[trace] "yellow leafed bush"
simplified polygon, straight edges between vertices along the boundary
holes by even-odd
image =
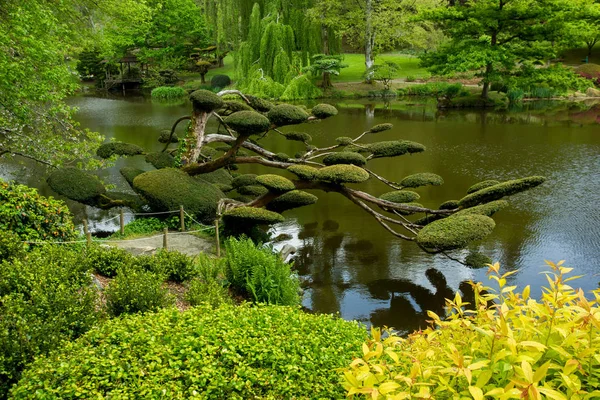
[[[547,262],[551,269],[547,274],[548,283],[540,300],[531,298],[529,285],[521,292],[516,292],[516,286],[507,286],[507,277],[517,271],[501,274],[499,264],[489,265],[488,277],[499,285],[497,291],[480,283],[473,284],[475,304],[465,303],[459,294],[447,302],[449,317],[444,319],[431,312],[432,326],[402,339],[387,329],[372,328],[370,340],[363,344],[363,357],[354,360],[343,372],[344,385],[350,398],[395,399],[533,399],[572,400],[600,399],[600,290],[592,291],[592,299],[587,298],[581,289],[576,290],[567,284],[578,277],[566,277],[573,269],[564,267],[562,261],[556,264]]]

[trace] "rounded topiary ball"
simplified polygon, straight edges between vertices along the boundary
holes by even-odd
[[[253,111],[240,111],[232,114],[224,119],[225,123],[230,127],[239,133],[248,135],[257,134],[265,132],[269,129],[270,125],[269,119],[257,112]]]
[[[314,106],[311,111],[313,115],[317,117],[317,118],[324,119],[333,116],[337,115],[338,111],[335,107],[329,104],[319,104],[315,106]]]
[[[286,104],[281,104],[274,107],[268,112],[267,117],[274,125],[278,126],[282,126],[298,124],[305,122],[309,116],[305,111],[298,107],[292,105]]]
[[[211,80],[211,86],[214,88],[224,88],[232,84],[231,78],[227,75],[223,74],[217,74],[219,75],[214,75]]]
[[[221,97],[210,91],[202,89],[194,91],[190,94],[190,98],[195,112],[209,112],[213,111],[222,107],[224,103]]]

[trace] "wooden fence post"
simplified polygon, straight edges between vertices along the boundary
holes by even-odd
[[[124,235],[124,226],[125,228],[124,219],[124,212],[122,208],[120,211],[120,231],[121,235]]]
[[[168,248],[168,238],[167,240],[168,234],[168,228],[165,227],[164,229],[163,236],[163,247],[166,251]]]
[[[83,226],[84,234],[86,237],[88,247],[89,246],[91,245],[91,234],[89,231],[88,227],[88,223],[87,219],[84,219],[83,222]]]
[[[185,231],[185,222],[184,209],[183,205],[180,205],[180,231],[183,232]]]
[[[215,225],[216,243],[217,253],[217,257],[220,257],[220,248],[219,229],[219,221],[218,217],[215,221]]]

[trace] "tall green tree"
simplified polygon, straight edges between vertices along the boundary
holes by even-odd
[[[567,39],[570,44],[577,46],[584,43],[587,50],[587,56],[591,57],[593,49],[600,40],[600,2],[595,0],[574,0],[573,4],[574,10],[574,15],[568,25],[568,35]]]

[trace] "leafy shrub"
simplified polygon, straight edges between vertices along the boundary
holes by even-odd
[[[227,256],[226,273],[227,278],[234,290],[243,295],[249,296],[255,302],[262,302],[270,304],[287,305],[295,305],[299,303],[299,283],[297,278],[293,276],[289,265],[284,262],[278,255],[273,253],[269,248],[257,246],[249,239],[241,238],[242,239],[229,238],[225,243]]]
[[[108,287],[105,291],[107,311],[114,316],[152,311],[156,311],[161,308],[167,307],[173,303],[173,298],[168,292],[167,288],[163,287],[163,276],[150,271],[146,271],[137,266],[129,266],[119,269],[117,276],[113,279]]]
[[[194,258],[176,251],[169,251],[161,249],[161,250],[151,257],[150,262],[146,263],[146,268],[155,273],[163,276],[172,281],[179,282],[187,281],[197,275],[197,271]]]
[[[406,75],[405,81],[408,82],[414,82],[418,79],[415,76],[411,75],[407,76]]]
[[[521,89],[517,88],[512,88],[514,89],[509,89],[507,92],[507,96],[509,100],[510,103],[513,103],[521,101],[524,97],[525,96],[525,92]]]
[[[230,296],[227,288],[217,281],[206,281],[196,278],[191,281],[184,298],[193,306],[197,306],[204,303],[208,304],[213,308],[217,308],[224,304],[233,304],[233,300]]]
[[[428,83],[420,85],[412,85],[398,91],[398,95],[419,96],[425,96],[446,97],[450,98],[458,96],[464,96],[470,94],[460,83],[452,84],[444,82],[435,82],[433,83]]]
[[[122,236],[119,230],[110,236],[113,238],[119,238],[140,235],[153,234],[151,233],[162,232],[166,228],[172,230],[176,230],[180,228],[180,220],[179,216],[173,216],[165,219],[161,219],[154,217],[144,217],[138,218],[126,224],[124,228],[124,233]],[[184,219],[186,227],[191,226],[193,220],[187,214]]]
[[[99,246],[95,245],[90,247],[86,251],[86,256],[83,262],[86,269],[93,270],[102,275],[108,277],[114,277],[119,269],[129,266],[134,260],[133,256],[126,251],[120,248],[107,246]]]
[[[39,195],[36,189],[10,182],[5,182],[0,179],[0,231],[10,231],[17,235],[20,240],[42,240],[65,241],[72,240],[76,235],[70,212],[64,202],[56,200],[51,197],[44,197]]]
[[[153,314],[129,316],[103,324],[81,339],[66,346],[62,352],[39,360],[28,370],[12,393],[15,399],[29,398],[34,394],[40,398],[160,398],[179,399],[199,397],[209,399],[266,399],[343,398],[344,392],[340,385],[336,368],[342,367],[359,355],[360,344],[367,335],[363,327],[331,315],[311,315],[294,308],[275,306],[251,306],[247,304],[238,307],[224,306],[214,310],[207,304],[184,311],[166,310]]]
[[[526,91],[532,91],[537,87],[551,88],[555,94],[564,94],[570,90],[579,90],[584,91],[589,87],[594,85],[589,81],[575,73],[571,68],[565,67],[559,64],[553,65],[547,68],[540,68],[534,65],[524,64],[521,69],[521,73],[513,79],[511,86],[522,88]]]
[[[566,276],[572,270],[559,264],[548,263],[552,270],[547,274],[549,287],[545,288],[540,301],[529,297],[530,289],[528,285],[521,293],[515,292],[516,286],[507,286],[507,278],[518,271],[500,274],[498,263],[490,267],[490,278],[499,284],[498,292],[481,284],[473,284],[474,296],[470,303],[464,302],[459,294],[447,302],[450,312],[446,320],[432,312],[428,313],[434,325],[403,339],[389,331],[383,337],[379,329],[372,329],[372,338],[363,347],[363,358],[354,360],[344,372],[344,385],[350,394],[364,394],[375,399],[379,393],[387,398],[429,398],[448,399],[452,398],[497,399],[521,398],[534,399],[591,399],[600,397],[600,333],[598,326],[600,291],[596,290],[592,301],[588,300],[582,290],[575,290],[566,283],[573,279]]]
[[[227,75],[221,74],[216,74],[218,75],[214,75],[211,79],[211,87],[214,88],[218,88],[222,89],[232,84],[231,78]]]
[[[0,398],[5,398],[10,386],[18,380],[22,371],[36,357],[57,348],[65,341],[77,338],[91,328],[103,316],[96,309],[97,295],[91,286],[91,276],[81,264],[82,252],[59,246],[45,246],[33,250],[25,259],[16,259],[0,262]]]
[[[596,86],[600,86],[600,65],[591,63],[587,63],[576,68],[576,73],[582,77],[586,79],[591,80]]]
[[[151,95],[153,99],[162,100],[175,100],[183,98],[187,96],[187,92],[181,87],[175,87],[161,86],[152,90]]]
[[[533,87],[529,89],[528,97],[531,98],[551,98],[555,96],[557,94],[554,89],[553,89],[549,87],[541,86],[539,87]]]
[[[21,241],[18,235],[10,231],[0,231],[0,262],[6,260],[10,260],[16,258],[23,257],[25,252],[24,244]]]
[[[183,88],[188,91],[202,90],[206,90],[215,91],[219,88],[214,88],[209,84],[203,83],[199,80],[191,80],[193,81],[188,81],[183,84]]]
[[[322,97],[322,90],[316,87],[310,80],[306,75],[299,75],[291,80],[281,95],[280,99],[286,101],[292,100],[311,99]]]

